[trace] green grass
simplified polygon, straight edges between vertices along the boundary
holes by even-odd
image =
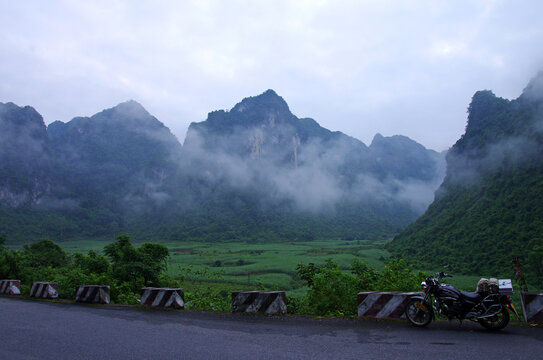
[[[380,243],[370,243],[363,241],[342,241],[332,240],[289,243],[291,242],[267,244],[253,244],[237,242],[205,243],[164,243],[170,248],[171,254],[169,273],[175,276],[180,267],[192,266],[196,270],[200,270],[209,266],[213,271],[221,272],[223,281],[232,284],[236,284],[242,287],[252,287],[260,281],[266,288],[274,288],[282,290],[293,290],[299,288],[303,285],[296,275],[296,266],[301,263],[307,264],[311,262],[321,264],[328,258],[332,258],[343,268],[349,268],[353,259],[357,257],[362,258],[370,265],[380,269],[384,266],[382,259],[388,256],[387,251],[380,249]]]

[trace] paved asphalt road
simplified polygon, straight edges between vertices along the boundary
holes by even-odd
[[[182,312],[140,309],[115,306],[100,306],[54,303],[5,297],[0,297],[0,359],[224,359],[474,359],[543,359],[543,328],[513,325],[500,332],[488,332],[476,324],[468,323],[461,326],[457,323],[439,322],[422,329],[412,327],[405,322],[335,319],[321,319],[297,317],[274,317],[238,314],[218,314],[189,311]]]

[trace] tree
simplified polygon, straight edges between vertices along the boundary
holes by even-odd
[[[354,316],[356,312],[356,295],[361,289],[361,283],[358,277],[347,272],[343,272],[331,258],[327,258],[324,265],[318,265],[311,263],[307,265],[301,264],[297,265],[297,272],[301,279],[305,281],[310,288],[304,300],[305,312],[323,315],[349,315]],[[361,268],[360,262],[356,265]]]
[[[22,257],[24,262],[31,267],[47,267],[58,268],[67,265],[69,262],[69,257],[59,245],[52,241],[47,239],[45,239],[23,247]]]
[[[5,246],[6,238],[4,235],[0,235],[0,279],[7,279],[15,277],[18,273],[18,264],[16,258],[12,252],[8,250]]]
[[[110,268],[110,264],[106,257],[99,255],[93,250],[89,250],[86,256],[82,254],[77,252],[73,254],[74,264],[76,266],[87,273],[93,273],[98,274],[107,273]]]
[[[411,265],[408,266],[403,259],[392,259],[385,267],[378,280],[378,290],[383,291],[415,291],[419,289],[421,281],[425,280],[425,275],[420,271],[416,273]]]
[[[136,249],[130,242],[129,236],[125,235],[121,235],[117,237],[118,241],[110,244],[104,247],[104,252],[110,259],[112,263],[114,276],[121,282],[128,282],[132,283],[134,289],[141,285],[149,286],[150,285],[158,285],[159,281],[159,275],[167,269],[167,260],[169,256],[169,251],[167,247],[159,244],[145,243]]]
[[[160,244],[144,243],[136,250],[143,264],[142,272],[146,284],[153,285],[158,285],[158,278],[161,273],[167,270],[167,263],[169,256],[169,249],[165,246]]]

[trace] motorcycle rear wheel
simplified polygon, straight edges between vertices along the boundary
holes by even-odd
[[[424,305],[420,299],[412,299],[406,304],[405,314],[408,320],[415,326],[422,327],[427,326],[431,322],[432,318],[432,311],[430,307],[426,305]]]
[[[493,316],[488,318],[479,319],[478,322],[484,327],[490,330],[499,330],[504,328],[508,325],[510,318],[508,309],[503,305],[500,312]]]

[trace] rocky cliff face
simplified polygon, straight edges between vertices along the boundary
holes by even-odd
[[[210,152],[220,152],[239,156],[245,158],[265,159],[274,163],[295,166],[295,159],[301,146],[317,140],[326,142],[332,139],[346,136],[338,132],[334,133],[321,127],[313,119],[299,119],[291,113],[286,102],[272,90],[268,90],[261,95],[247,98],[237,104],[229,111],[216,111],[209,113],[207,121],[191,124],[187,133],[184,148],[188,151],[203,149]],[[358,142],[359,149],[365,149],[364,143]]]

